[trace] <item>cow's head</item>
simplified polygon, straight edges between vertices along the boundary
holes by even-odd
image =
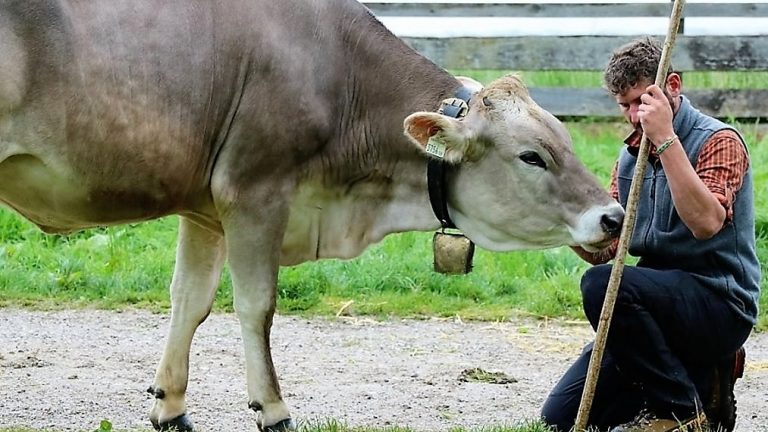
[[[453,165],[448,178],[448,201],[451,218],[462,231],[480,246],[493,250],[508,250],[553,247],[564,245],[579,245],[593,251],[605,246],[618,235],[623,219],[623,210],[600,185],[596,179],[574,155],[569,134],[562,123],[535,103],[518,77],[507,76],[492,83],[473,96],[467,117],[456,119],[430,112],[417,112],[404,120],[405,134],[423,150],[429,143],[445,147],[444,160]]]

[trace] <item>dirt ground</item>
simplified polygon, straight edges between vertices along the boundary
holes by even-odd
[[[467,427],[510,424],[535,418],[547,392],[593,334],[589,327],[579,323],[528,321],[493,323],[463,323],[459,319],[418,321],[406,320],[376,321],[358,318],[312,319],[278,316],[273,327],[273,353],[285,398],[298,421],[334,418],[353,426],[406,426],[425,431],[443,431],[453,426]],[[150,384],[161,352],[169,317],[141,311],[120,312],[86,311],[35,312],[0,308],[0,427],[18,426],[94,431],[102,419],[109,419],[116,429],[147,428],[151,397],[144,391]],[[240,330],[233,314],[212,315],[199,330],[193,345],[188,396],[189,413],[201,431],[256,430],[255,415],[247,409]],[[753,334],[747,345],[748,364],[744,379],[737,382],[738,415],[737,431],[768,431],[768,334]],[[461,372],[473,368],[502,373],[515,382],[500,384],[460,381]]]

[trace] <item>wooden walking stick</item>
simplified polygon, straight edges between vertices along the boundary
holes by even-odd
[[[637,205],[650,148],[647,136],[644,131],[642,137],[625,213],[625,217],[616,255],[612,269],[599,321],[581,401],[575,424],[575,431],[579,432],[585,430],[594,396],[597,380],[602,360],[615,303],[617,298],[620,280],[623,272],[628,245],[634,230],[636,215]],[[684,0],[674,0],[673,8],[669,22],[666,38],[663,47],[655,80],[655,84],[663,89],[666,80],[672,52],[677,34],[684,5]]]

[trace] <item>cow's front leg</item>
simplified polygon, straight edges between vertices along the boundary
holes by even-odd
[[[207,317],[211,309],[225,257],[223,236],[196,225],[181,216],[175,268],[170,290],[171,294],[172,307],[170,327],[163,356],[157,369],[154,383],[148,390],[157,397],[149,417],[156,430],[165,430],[192,431],[192,423],[186,413],[185,393],[187,388],[190,346],[196,329]]]
[[[250,408],[261,415],[258,421],[260,430],[272,432],[291,430],[294,426],[288,409],[282,398],[270,351],[270,332],[276,301],[276,286],[280,252],[287,216],[287,205],[277,202],[279,194],[271,194],[260,199],[253,198],[254,206],[243,204],[241,208],[230,212],[224,223],[227,251],[234,292],[234,307],[241,325],[246,361],[246,374]]]

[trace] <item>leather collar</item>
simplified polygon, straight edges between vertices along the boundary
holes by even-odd
[[[449,164],[442,159],[430,157],[428,161],[427,170],[428,192],[431,206],[435,215],[440,222],[443,229],[452,228],[457,228],[449,215],[447,204],[447,192],[446,173],[449,168]],[[438,111],[441,114],[455,118],[460,118],[465,116],[468,110],[468,105],[473,93],[469,88],[463,86],[456,90],[454,98],[445,99],[442,103]]]

